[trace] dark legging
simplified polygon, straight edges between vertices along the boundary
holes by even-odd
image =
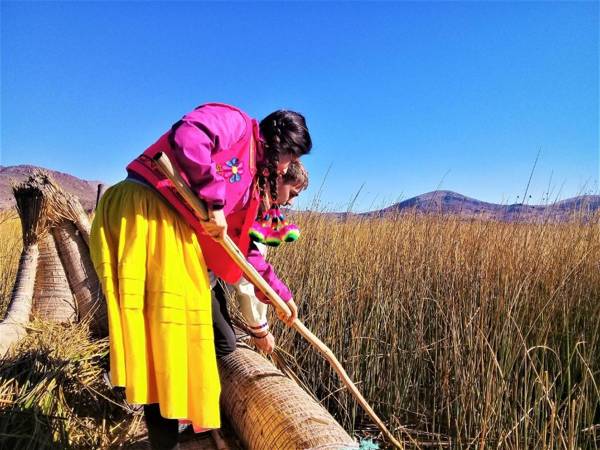
[[[212,303],[213,324],[215,345],[217,358],[222,358],[235,350],[236,346],[236,338],[227,308],[225,293],[219,282],[213,290]],[[144,414],[149,438],[151,445],[154,450],[179,450],[178,439],[179,424],[177,419],[168,419],[161,416],[158,403],[153,404],[144,405]]]
[[[144,416],[147,427],[149,440],[153,450],[179,450],[178,438],[179,424],[177,419],[168,419],[161,416],[158,402],[153,404],[144,405]]]
[[[217,358],[221,358],[233,352],[236,348],[236,336],[232,325],[230,316],[227,307],[227,299],[223,288],[219,282],[213,289],[212,304],[213,324],[215,344]]]

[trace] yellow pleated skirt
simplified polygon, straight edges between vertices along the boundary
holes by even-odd
[[[113,385],[125,387],[127,400],[135,404],[159,403],[162,417],[191,420],[196,428],[218,428],[220,424],[219,404],[220,386],[213,336],[210,285],[206,267],[196,235],[159,194],[151,188],[133,181],[125,180],[107,190],[98,205],[90,233],[90,253],[101,283],[107,303],[110,347],[110,374]]]

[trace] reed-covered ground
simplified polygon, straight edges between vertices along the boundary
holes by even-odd
[[[598,448],[600,444],[600,226],[597,219],[590,224],[519,224],[460,220],[455,217],[422,217],[407,214],[393,219],[354,219],[338,222],[321,214],[302,215],[298,221],[303,234],[299,241],[273,252],[272,260],[294,291],[302,320],[333,349],[368,399],[394,430],[406,425],[420,442],[445,442],[461,448],[559,449]],[[300,377],[348,429],[364,427],[364,416],[341,387],[333,371],[300,339],[288,331],[278,332],[278,343],[297,360]]]
[[[383,219],[350,219],[343,222],[326,215],[304,214],[297,219],[303,233],[298,243],[286,244],[271,253],[271,261],[291,287],[300,308],[300,318],[331,347],[374,408],[399,435],[400,425],[407,427],[421,447],[536,449],[591,449],[600,447],[600,222],[539,225],[458,220],[454,217],[423,217],[408,215]],[[303,340],[276,324],[277,341],[288,354],[287,363],[297,365],[297,375],[350,431],[372,430],[368,420],[341,386],[334,372]],[[0,312],[4,312],[13,282],[20,250],[19,223],[0,221]],[[84,443],[95,439],[79,431]],[[119,430],[118,423],[108,423],[106,429]],[[124,438],[115,434],[103,443]],[[0,402],[0,410],[7,407],[6,398]]]

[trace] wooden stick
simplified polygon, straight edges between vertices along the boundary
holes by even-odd
[[[106,185],[102,184],[104,183],[99,183],[97,187],[97,192],[96,201],[95,205],[94,210],[96,209],[101,198],[107,189]]]
[[[339,361],[331,350],[304,325],[299,319],[295,319],[292,326],[320,353],[325,357],[354,397],[367,413],[386,437],[396,448],[403,449],[404,445],[396,439],[377,415],[354,384]],[[287,305],[246,259],[243,254],[229,236],[225,235],[224,239],[218,240],[228,254],[242,270],[245,276],[266,295],[275,307],[289,316],[291,312]],[[208,221],[207,209],[202,200],[196,196],[178,173],[174,170],[168,157],[163,153],[159,153],[153,158],[160,169],[166,177],[170,179],[174,186],[184,199],[194,210],[201,220]],[[416,445],[416,442],[407,434],[412,442]]]

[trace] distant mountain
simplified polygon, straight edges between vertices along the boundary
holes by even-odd
[[[42,168],[50,174],[64,190],[78,197],[83,207],[87,210],[94,209],[97,192],[97,187],[100,181],[89,181],[78,178],[69,174]],[[0,166],[0,209],[6,209],[14,206],[15,202],[11,186],[14,181],[18,182],[24,180],[33,170],[41,168],[30,165],[19,165],[17,166]]]
[[[584,195],[544,205],[513,204],[505,205],[485,202],[450,191],[438,190],[417,196],[380,210],[364,213],[365,216],[384,216],[396,213],[412,211],[425,214],[449,214],[469,218],[491,219],[505,221],[515,221],[534,222],[546,220],[559,222],[566,220],[575,213],[589,214],[600,210],[600,195]]]
[[[444,190],[439,190],[417,196],[395,204],[383,209],[356,215],[366,217],[382,217],[405,212],[415,212],[425,214],[444,214],[457,215],[461,217],[512,221],[535,222],[547,220],[555,222],[565,221],[575,213],[589,214],[600,210],[600,195],[584,195],[544,205],[536,205],[516,204],[506,205],[485,202],[450,191]],[[78,197],[83,206],[87,211],[93,209],[95,205],[97,190],[100,181],[89,181],[81,179],[66,173],[44,169],[51,174],[58,183],[68,192]],[[0,209],[5,209],[15,205],[11,187],[11,181],[20,181],[24,179],[35,169],[40,167],[27,165],[0,167]],[[348,213],[324,213],[333,217],[344,218]]]

